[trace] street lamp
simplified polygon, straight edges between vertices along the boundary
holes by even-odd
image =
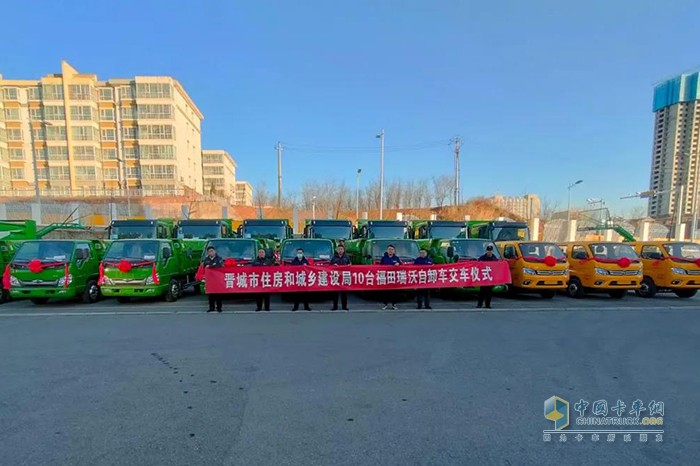
[[[580,179],[568,185],[567,189],[568,191],[567,212],[567,232],[569,231],[569,227],[571,218],[571,213],[570,209],[571,203],[571,189],[575,186],[582,183],[584,181]]]
[[[360,176],[362,169],[358,167],[356,174],[356,220],[359,220],[359,198],[360,180]]]
[[[316,219],[316,196],[313,196],[312,199],[312,219]]]
[[[381,149],[380,175],[379,210],[379,219],[381,220],[383,219],[384,189],[384,139],[385,133],[383,128],[380,133],[375,137],[380,139]]]

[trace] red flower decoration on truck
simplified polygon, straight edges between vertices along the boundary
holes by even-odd
[[[43,271],[43,266],[40,260],[31,260],[28,264],[28,266],[29,270],[33,273],[39,273]]]
[[[630,259],[629,259],[625,257],[621,257],[617,262],[617,263],[621,268],[625,268],[629,267],[631,263]]]
[[[123,273],[127,273],[131,270],[132,266],[131,263],[125,260],[123,260],[119,262],[118,266],[118,270]]]
[[[549,255],[544,258],[544,264],[550,267],[552,267],[556,265],[557,261],[557,259],[553,256]]]

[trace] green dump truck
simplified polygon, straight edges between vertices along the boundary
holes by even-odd
[[[530,230],[526,222],[499,221],[473,220],[468,222],[468,237],[473,238],[488,239],[492,241],[530,241]]]
[[[412,223],[414,231],[414,237],[417,239],[425,239],[434,238],[438,239],[455,238],[467,238],[467,222],[463,221],[433,220],[417,220]]]
[[[354,237],[355,230],[350,220],[329,219],[311,220],[307,219],[305,222],[304,233],[304,238],[319,239],[328,239],[333,241],[334,245],[350,240]]]
[[[394,245],[398,257],[405,263],[412,263],[419,254],[418,244],[413,239],[413,230],[411,225],[408,221],[390,220],[362,220],[358,225],[355,239],[345,242],[346,250],[353,264],[379,264],[389,244]]]
[[[181,239],[128,239],[113,241],[107,249],[102,262],[100,280],[103,295],[107,297],[116,297],[119,302],[127,302],[134,298],[165,296],[166,301],[172,302],[180,298],[185,289],[196,286],[195,275],[200,262],[200,256],[196,255]]]
[[[282,240],[293,238],[293,230],[287,219],[245,219],[238,229],[238,236],[242,238],[263,239],[267,239],[274,240],[278,248]]]
[[[175,237],[175,221],[172,219],[129,219],[125,220],[113,220],[108,227],[108,237],[110,240],[131,239],[170,239]]]
[[[274,240],[268,239],[238,238],[221,238],[217,239],[211,239],[207,241],[203,254],[206,254],[206,248],[213,246],[216,250],[218,255],[224,259],[233,259],[237,265],[249,265],[257,256],[257,252],[260,248],[265,249],[267,255],[271,257],[274,253],[276,245]],[[203,255],[199,260],[203,260]]]
[[[181,220],[177,223],[176,232],[176,237],[180,239],[189,240],[206,240],[220,238],[235,238],[235,233],[232,227],[232,221],[229,219],[189,219],[185,220]]]
[[[12,299],[29,299],[36,304],[44,304],[50,299],[69,299],[79,297],[86,303],[96,302],[100,296],[100,289],[98,283],[100,262],[103,256],[104,248],[103,243],[97,240],[28,240],[21,243],[17,249],[5,273],[9,275],[10,288],[9,294]]]
[[[280,261],[284,264],[291,264],[296,254],[296,250],[300,248],[303,249],[306,258],[312,260],[314,265],[328,265],[334,254],[335,244],[329,239],[323,239],[305,238],[303,239],[288,239],[283,241],[281,246]]]

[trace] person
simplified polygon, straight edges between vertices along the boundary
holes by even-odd
[[[380,265],[391,265],[398,266],[402,264],[401,260],[395,253],[395,248],[393,244],[389,244],[386,251],[380,261]],[[397,293],[393,291],[385,291],[384,293],[383,310],[386,310],[390,308],[396,311],[398,308],[396,304],[397,297]]]
[[[300,293],[293,293],[294,303],[293,312],[298,310],[300,300],[303,301],[304,307],[305,310],[309,311],[311,310],[309,305],[307,292]],[[296,257],[292,260],[291,265],[294,266],[300,266],[309,265],[309,261],[304,255],[304,250],[300,248],[296,250]]]
[[[203,262],[204,268],[216,268],[223,267],[224,263],[223,259],[217,254],[216,249],[212,246],[207,247],[207,254]],[[208,312],[215,312],[222,313],[222,298],[220,294],[208,294],[209,305]]]
[[[340,266],[347,266],[351,264],[349,256],[345,253],[345,249],[342,243],[337,246],[336,251],[333,257],[330,262],[331,265]],[[338,310],[338,302],[340,298],[342,309],[348,311],[347,296],[347,291],[338,291],[334,296],[332,311]]]
[[[491,302],[493,291],[493,286],[482,286],[479,288],[478,301],[477,308],[481,308],[485,305],[486,308],[491,308]],[[479,261],[497,261],[498,259],[493,253],[493,245],[487,245],[485,254],[479,257]]]
[[[259,248],[257,253],[257,257],[252,261],[251,266],[270,266],[275,265],[273,258],[268,258],[266,252],[264,248]],[[256,296],[256,307],[255,311],[258,312],[262,310],[264,304],[264,311],[270,311],[270,293],[257,293]]]
[[[430,305],[430,289],[426,288],[417,288],[417,309],[422,309],[424,305],[426,309],[433,309]],[[414,260],[414,265],[431,265],[433,264],[432,260],[428,256],[428,252],[425,248],[421,248],[419,257]]]

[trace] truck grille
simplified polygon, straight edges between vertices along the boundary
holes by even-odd
[[[20,281],[20,285],[23,287],[53,287],[57,286],[57,280],[50,281],[40,280],[26,280],[24,281]]]
[[[610,270],[609,273],[612,276],[634,276],[638,275],[638,271],[636,270]]]
[[[687,274],[692,275],[700,275],[700,270],[686,270]]]
[[[536,275],[551,276],[562,276],[566,274],[566,270],[538,270]]]
[[[145,285],[145,279],[112,279],[112,283],[115,285],[128,286],[141,285]]]

